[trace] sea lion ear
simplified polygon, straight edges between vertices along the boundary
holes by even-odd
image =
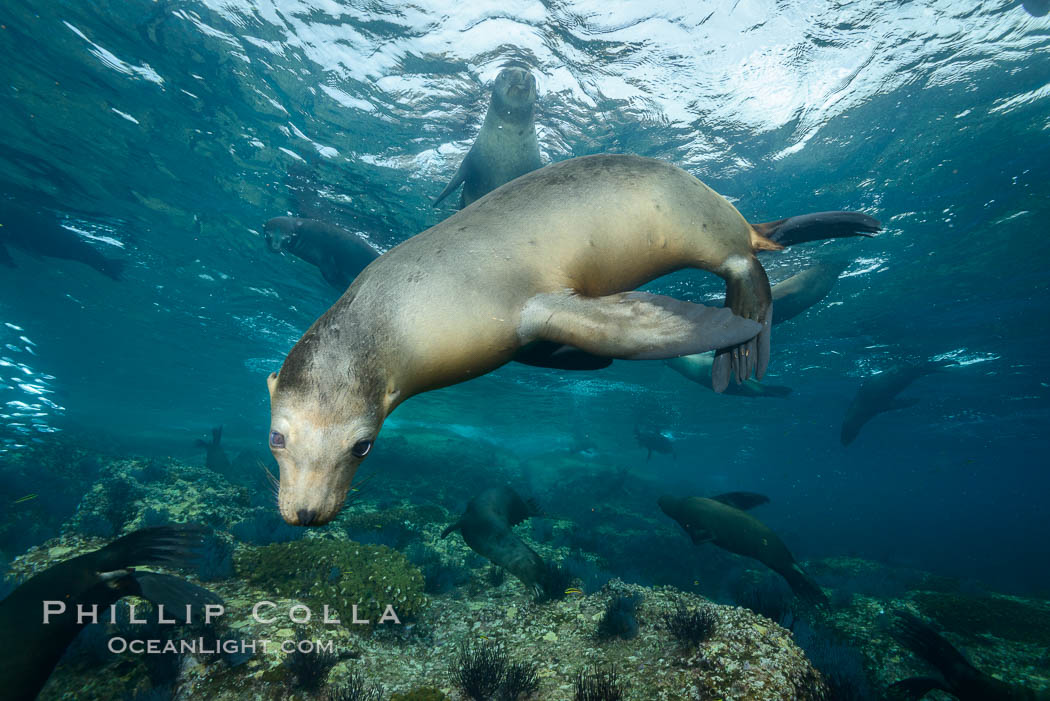
[[[271,399],[272,399],[277,385],[278,373],[274,372],[268,376],[267,381],[268,388]]]

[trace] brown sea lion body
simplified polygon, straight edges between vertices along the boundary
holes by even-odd
[[[729,202],[683,170],[654,159],[601,154],[557,163],[512,181],[426,231],[398,245],[368,266],[335,304],[310,327],[269,380],[272,407],[270,445],[281,467],[280,510],[287,522],[303,525],[324,524],[338,513],[359,461],[368,453],[387,415],[408,397],[479,376],[498,368],[535,342],[564,344],[598,356],[628,359],[660,359],[721,348],[714,370],[716,390],[728,384],[731,371],[742,379],[763,373],[768,362],[771,297],[768,280],[754,252],[782,247],[756,231]],[[712,308],[633,290],[656,277],[687,267],[703,268],[726,279],[728,308]]]
[[[815,603],[823,603],[826,597],[817,585],[806,575],[784,543],[769,527],[743,509],[728,503],[730,499],[716,498],[662,496],[659,500],[659,506],[667,515],[679,523],[696,545],[711,543],[730,552],[757,560],[782,576],[799,598]]]

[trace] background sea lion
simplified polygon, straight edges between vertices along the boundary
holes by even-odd
[[[765,272],[754,256],[755,250],[781,248],[779,228],[759,224],[772,238],[760,235],[729,202],[683,170],[657,160],[625,155],[596,155],[564,161],[522,176],[426,231],[393,248],[363,271],[339,300],[311,326],[268,380],[271,397],[270,447],[280,466],[279,506],[283,517],[294,525],[324,524],[337,515],[358,465],[370,451],[385,418],[407,397],[483,375],[511,360],[524,347],[538,340],[567,345],[596,356],[629,359],[661,359],[718,348],[732,349],[716,357],[712,380],[716,391],[727,386],[732,371],[741,379],[763,374],[768,362],[771,294]],[[709,270],[727,280],[727,308],[714,308],[632,290],[650,280],[686,266]],[[828,230],[820,219],[819,235],[848,236],[879,226],[868,216],[842,212],[837,230]],[[790,225],[786,244],[809,240],[806,227]]]
[[[670,455],[676,457],[673,441],[662,433],[654,430],[641,430],[636,426],[634,432],[636,440],[639,444],[647,450],[647,461],[650,459],[653,452]]]
[[[133,571],[132,565],[182,566],[195,557],[194,548],[201,544],[204,530],[185,526],[161,526],[132,532],[97,550],[54,565],[24,582],[0,603],[0,687],[4,698],[18,701],[34,699],[69,645],[85,625],[77,622],[77,606],[98,605],[99,620],[106,616],[109,605],[128,595],[135,595],[165,606],[168,612],[184,616],[186,604],[197,608],[223,602],[218,596],[189,582],[170,575]],[[50,616],[47,624],[43,623],[43,601],[59,601],[65,604],[65,612]]]
[[[520,66],[508,66],[503,69],[496,78],[488,111],[478,136],[453,177],[433,203],[435,207],[459,186],[463,185],[459,207],[463,208],[500,186],[542,166],[534,121],[534,111],[536,99],[536,79],[528,69]]]
[[[712,390],[711,371],[715,357],[713,352],[700,354],[693,354],[669,359],[664,361],[666,365],[688,379]],[[770,385],[749,379],[739,384],[731,383],[725,390],[726,394],[737,396],[760,397],[787,397],[793,390],[788,387]],[[779,312],[774,309],[774,320]]]
[[[832,289],[841,273],[849,264],[849,260],[838,259],[821,261],[771,287],[774,305],[773,326],[793,318],[824,299]]]
[[[274,252],[286,251],[317,267],[326,281],[338,290],[345,290],[357,275],[380,254],[361,238],[343,229],[319,220],[286,216],[269,219],[264,226],[264,233],[270,250]]]
[[[212,440],[210,443],[198,438],[196,442],[197,447],[203,447],[206,451],[206,467],[218,473],[225,475],[229,474],[231,465],[230,461],[221,444],[223,426],[212,428]]]
[[[933,690],[940,690],[950,694],[962,701],[1050,701],[1050,691],[1036,691],[1004,682],[978,670],[950,643],[927,623],[911,613],[903,610],[897,613],[897,621],[890,631],[897,642],[917,656],[936,668],[940,673],[940,678],[928,677],[913,677],[896,682],[887,689],[887,698],[905,701],[917,701]]]
[[[785,545],[771,529],[744,510],[769,502],[766,496],[743,492],[735,492],[710,498],[661,496],[657,502],[664,513],[679,523],[696,545],[711,543],[731,552],[758,560],[783,577],[796,595],[805,602],[818,605],[826,603],[826,597],[818,585],[803,571]]]
[[[916,398],[897,399],[896,396],[918,378],[936,372],[945,366],[950,365],[952,361],[926,361],[905,363],[885,370],[864,380],[848,409],[841,428],[840,437],[842,445],[847,446],[855,440],[864,424],[880,413],[913,406],[920,401]]]
[[[485,490],[470,500],[462,517],[443,531],[440,538],[445,538],[454,531],[458,530],[469,547],[495,564],[508,570],[527,586],[537,590],[542,589],[544,578],[548,570],[546,563],[513,532],[512,528],[526,519],[540,515],[540,510],[534,500],[524,500],[509,487],[502,486]]]
[[[95,269],[116,281],[120,281],[125,261],[105,257],[75,233],[63,227],[50,215],[34,212],[7,199],[0,198],[0,264],[15,268],[15,261],[6,249],[6,245],[17,247],[33,255],[79,261]]]

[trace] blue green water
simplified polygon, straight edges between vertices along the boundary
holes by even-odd
[[[123,281],[115,282],[82,264],[12,252],[18,267],[0,269],[0,450],[9,455],[69,435],[116,453],[202,459],[192,441],[222,423],[228,448],[265,450],[270,411],[264,380],[304,331],[337,297],[312,266],[265,249],[261,224],[303,204],[288,186],[306,179],[313,206],[384,251],[452,213],[452,201],[430,208],[481,126],[492,80],[508,59],[526,62],[539,80],[538,131],[544,162],[606,152],[633,153],[672,161],[729,198],[751,222],[825,210],[858,210],[879,218],[886,228],[874,239],[811,244],[762,259],[774,283],[805,267],[825,246],[854,259],[827,299],[774,332],[769,382],[795,389],[784,401],[717,396],[654,362],[617,362],[608,370],[578,374],[510,365],[477,380],[413,398],[397,410],[384,432],[430,426],[527,457],[570,448],[574,431],[590,435],[593,463],[647,472],[674,489],[698,495],[745,489],[770,496],[764,515],[801,559],[847,554],[974,579],[1004,591],[1043,593],[1050,575],[1048,305],[1046,226],[1050,198],[1050,18],[1032,16],[1016,2],[828,3],[739,1],[704,4],[563,2],[392,3],[325,0],[14,2],[0,8],[0,190],[34,209],[49,212],[108,256],[128,261]],[[862,379],[902,357],[951,358],[958,366],[919,380],[907,391],[919,404],[874,418],[848,448],[837,440],[843,414]],[[647,288],[696,302],[721,296],[722,281],[698,270],[655,281]],[[646,456],[631,434],[638,424],[660,428],[677,443],[677,456]],[[441,481],[442,455],[434,455],[419,479]]]

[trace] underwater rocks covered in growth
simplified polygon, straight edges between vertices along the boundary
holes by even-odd
[[[80,475],[66,471],[81,497],[50,517],[30,502],[57,535],[26,551],[15,538],[2,543],[14,578],[24,577],[139,528],[173,522],[203,524],[213,531],[195,571],[178,573],[223,597],[226,611],[211,624],[158,625],[143,601],[149,625],[133,626],[122,608],[116,624],[88,626],[56,670],[40,698],[123,699],[138,693],[181,699],[343,698],[464,701],[472,697],[464,678],[522,699],[590,699],[603,688],[621,688],[624,699],[821,699],[828,685],[852,698],[873,698],[895,680],[934,672],[893,640],[884,623],[893,611],[906,609],[930,621],[979,668],[1005,681],[1034,689],[1050,688],[1045,650],[1050,640],[1050,603],[978,592],[951,580],[842,557],[804,563],[831,599],[826,611],[797,610],[790,596],[753,586],[735,599],[759,611],[715,604],[697,593],[720,596],[716,569],[735,569],[735,578],[751,583],[777,578],[746,560],[713,551],[687,560],[674,553],[699,551],[656,511],[654,491],[642,476],[551,456],[542,462],[562,476],[558,491],[545,486],[550,474],[493,446],[431,431],[403,431],[390,436],[400,445],[377,479],[364,482],[340,517],[322,529],[290,528],[278,518],[261,472],[236,484],[214,471],[170,460],[111,459],[76,451],[40,452],[37,461],[67,460],[86,467]],[[540,603],[529,588],[469,549],[459,538],[439,538],[481,485],[511,484],[536,497],[545,511],[559,515],[516,525],[514,532],[550,563],[565,567],[565,595]],[[199,641],[199,647],[182,655],[113,654],[106,646],[113,639]],[[561,493],[603,468],[620,477],[593,505],[574,504]],[[440,453],[449,478],[420,485],[417,465]],[[467,653],[493,662],[465,674],[462,661]],[[13,532],[16,514],[0,514],[0,534]],[[643,574],[636,569],[646,551],[649,565]],[[399,620],[382,620],[388,604]]]

